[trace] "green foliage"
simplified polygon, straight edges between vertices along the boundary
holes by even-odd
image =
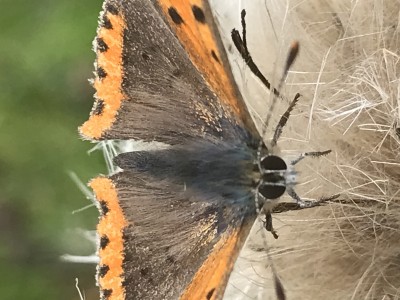
[[[76,214],[71,212],[90,203],[79,190],[68,175],[68,171],[74,171],[85,183],[98,173],[106,171],[100,153],[86,154],[93,145],[80,139],[76,128],[87,119],[93,102],[92,98],[93,90],[87,80],[92,77],[94,54],[91,50],[97,24],[97,19],[102,3],[97,0],[74,1],[60,0],[56,1],[44,0],[39,1],[1,0],[2,9],[0,40],[0,129],[1,144],[0,157],[0,262],[1,299],[80,299],[75,287],[75,277],[79,279],[79,287],[84,290],[87,299],[96,299],[97,290],[94,279],[95,265],[61,263],[60,255],[67,253],[79,255],[94,253],[94,247],[73,231],[78,228],[94,230],[97,222],[97,210],[92,208]]]

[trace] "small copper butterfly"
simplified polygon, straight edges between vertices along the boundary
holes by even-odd
[[[109,176],[96,178],[89,182],[97,198],[101,216],[97,229],[99,238],[99,251],[98,281],[103,299],[205,299],[221,299],[234,263],[259,212],[265,215],[265,227],[275,235],[271,221],[271,200],[278,198],[286,191],[301,206],[309,206],[295,192],[295,164],[306,156],[322,156],[331,151],[304,153],[299,159],[288,164],[273,151],[292,110],[300,96],[296,95],[278,124],[271,142],[263,143],[236,85],[208,2],[199,0],[165,0],[135,1],[105,0],[94,45],[96,54],[95,102],[89,120],[79,128],[82,136],[90,140],[137,140],[162,142],[166,146],[119,154],[114,163],[123,170]],[[232,31],[232,39],[236,48],[252,70],[267,87],[268,82],[256,68],[248,50],[244,32]],[[295,42],[288,57],[285,73],[296,58],[298,46]],[[284,300],[283,288],[277,279],[277,297]],[[276,97],[280,97],[278,87],[275,91]]]

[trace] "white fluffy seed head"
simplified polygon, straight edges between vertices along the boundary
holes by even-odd
[[[399,113],[400,75],[399,2],[390,0],[340,1],[307,0],[303,1],[254,1],[235,8],[229,14],[223,11],[223,1],[215,1],[221,25],[226,21],[240,30],[240,8],[247,8],[248,40],[250,51],[267,78],[277,82],[289,44],[294,40],[300,41],[300,55],[289,74],[282,92],[290,101],[296,92],[303,94],[283,132],[279,145],[284,156],[306,151],[319,151],[331,149],[332,153],[325,157],[305,160],[299,163],[296,190],[302,198],[313,199],[341,192],[340,203],[332,203],[323,207],[274,215],[274,226],[280,236],[278,240],[268,242],[276,267],[290,299],[393,299],[399,294],[400,282],[398,255],[400,244],[400,135]],[[229,299],[237,299],[238,289],[245,295],[261,299],[266,295],[273,295],[272,280],[262,278],[270,273],[264,266],[268,263],[261,249],[263,244],[253,235],[238,264],[232,280],[235,286],[226,292]],[[268,109],[271,98],[249,72],[239,57],[233,55],[233,63],[240,86],[257,121],[262,120]],[[276,121],[288,104],[277,104]],[[230,20],[236,11],[237,21]],[[276,123],[272,119],[270,133]]]

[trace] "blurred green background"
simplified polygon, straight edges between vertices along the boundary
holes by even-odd
[[[94,246],[80,235],[77,229],[95,229],[97,221],[97,210],[93,207],[76,214],[71,212],[90,203],[69,177],[68,172],[73,170],[85,183],[92,177],[106,170],[101,153],[86,154],[93,145],[80,139],[76,128],[87,119],[93,102],[92,97],[94,91],[87,81],[92,75],[95,56],[91,49],[97,25],[97,20],[102,4],[102,0],[42,0],[38,1],[0,0],[2,10],[0,36],[0,127],[1,142],[0,159],[0,296],[1,300],[16,299],[80,299],[75,286],[75,278],[79,278],[79,286],[88,299],[98,299],[94,277],[96,265],[66,263],[59,260],[62,254],[86,255],[94,252]]]

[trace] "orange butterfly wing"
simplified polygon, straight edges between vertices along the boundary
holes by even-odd
[[[247,135],[242,135],[242,127],[255,138],[258,134],[233,79],[222,43],[217,32],[208,3],[200,1],[154,1],[154,8],[150,2],[106,0],[96,40],[97,64],[97,74],[94,84],[96,91],[96,101],[89,120],[80,129],[82,134],[91,139],[114,138],[118,139],[137,138],[148,140],[165,138],[167,142],[179,143],[187,137],[200,138],[204,132],[208,132],[219,141],[221,137],[240,142]],[[98,281],[105,299],[132,299],[134,294],[153,295],[175,295],[179,293],[181,299],[221,299],[235,260],[255,217],[254,199],[246,199],[238,205],[217,205],[209,211],[201,212],[193,205],[179,211],[182,220],[198,216],[202,222],[210,222],[215,226],[221,225],[224,229],[215,236],[206,230],[195,231],[197,224],[188,226],[182,234],[189,237],[204,235],[208,242],[195,247],[202,254],[194,253],[199,259],[194,258],[191,265],[182,265],[180,270],[191,275],[176,274],[180,279],[180,286],[160,287],[144,284],[141,280],[149,280],[145,261],[138,261],[142,257],[128,247],[144,249],[151,243],[157,244],[158,240],[146,241],[136,237],[141,225],[136,223],[147,217],[140,212],[149,205],[159,214],[161,213],[157,206],[177,199],[162,199],[169,192],[177,196],[182,190],[180,185],[164,185],[165,194],[157,195],[150,185],[143,188],[129,177],[128,173],[123,172],[108,178],[100,177],[92,181],[91,185],[98,200],[101,214],[98,230],[100,238]],[[182,50],[159,17],[167,21],[185,51]],[[127,275],[128,262],[125,254],[131,253],[132,265],[136,270]],[[149,34],[156,33],[159,39],[166,39],[171,43],[163,45],[157,38],[145,36],[146,27]],[[179,200],[183,206],[190,202],[184,194]],[[157,259],[158,254],[147,258],[154,267],[160,265],[150,260]],[[151,226],[164,225],[161,221],[155,218]],[[197,201],[210,201],[199,193]],[[217,214],[218,209],[228,209],[221,216]],[[235,165],[235,161],[228,161],[228,168]],[[149,178],[144,176],[145,180],[135,179],[141,182],[149,182]],[[141,227],[151,232],[150,225]],[[192,116],[191,111],[197,109],[198,113]],[[184,241],[191,247],[196,243]],[[132,232],[129,238],[123,235]],[[156,15],[155,7],[161,15]],[[153,291],[146,290],[152,286]],[[155,177],[154,184],[158,185]]]
[[[231,71],[228,59],[218,31],[208,2],[200,0],[157,0],[170,25],[175,31],[180,41],[189,55],[191,60],[205,78],[208,83],[221,101],[234,112],[238,119],[240,119],[252,134],[256,136],[258,134],[251,119],[246,106],[239,92]]]

